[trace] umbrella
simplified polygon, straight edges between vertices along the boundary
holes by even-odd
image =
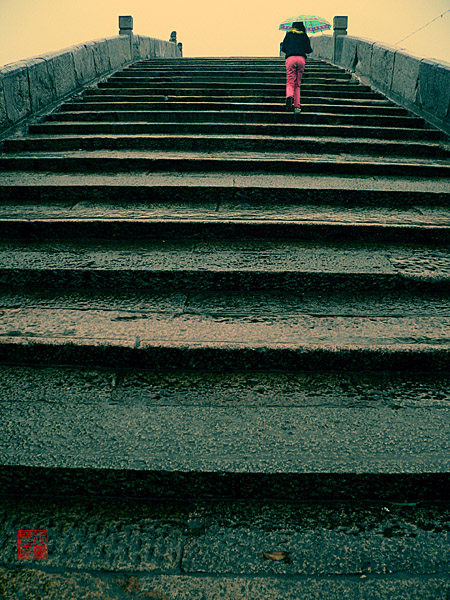
[[[293,22],[300,21],[304,23],[306,31],[312,33],[314,33],[329,30],[331,29],[331,24],[325,19],[321,17],[312,15],[300,15],[290,18],[289,18],[282,22],[279,27],[279,30],[289,31],[292,27]]]

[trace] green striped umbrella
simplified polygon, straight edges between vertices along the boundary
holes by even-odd
[[[331,24],[325,19],[321,17],[312,15],[301,15],[293,17],[287,19],[280,24],[279,30],[289,31],[292,27],[293,22],[300,21],[304,23],[306,31],[313,33],[325,31],[331,29]]]

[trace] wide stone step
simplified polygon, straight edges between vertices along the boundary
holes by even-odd
[[[184,57],[180,58],[176,57],[163,57],[143,59],[133,64],[138,65],[155,65],[158,67],[163,65],[168,67],[188,65],[203,65],[220,66],[228,64],[248,66],[250,68],[257,66],[284,65],[285,61],[283,57],[263,57],[257,56],[255,57]],[[331,63],[312,57],[308,57],[308,65],[317,65],[329,68]]]
[[[163,212],[160,208],[153,211],[146,208],[139,211],[113,208],[106,219],[99,216],[105,205],[71,210],[68,216],[47,206],[29,210],[26,218],[20,218],[16,209],[16,216],[3,218],[8,209],[0,211],[0,230],[5,232],[0,239],[28,240],[84,239],[136,240],[143,239],[178,239],[185,238],[203,240],[217,239],[312,240],[317,241],[334,240],[340,241],[351,240],[355,241],[445,243],[450,239],[450,212],[440,211],[431,225],[426,215],[421,215],[420,223],[415,223],[410,215],[408,224],[400,223],[397,215],[390,224],[388,217],[381,225],[377,221],[382,215],[375,213],[368,219],[356,211],[350,211],[349,215],[342,214],[343,222],[336,222],[340,215],[338,211],[321,211],[318,215],[310,209],[309,214],[306,210],[269,211],[265,217],[261,210],[255,221],[254,211],[232,211],[223,209],[219,218],[212,210],[190,212],[185,214],[178,209],[172,212],[170,204]],[[355,216],[359,221],[350,223],[350,216]],[[38,215],[32,220],[33,211]],[[22,214],[28,212],[22,208]]]
[[[446,473],[449,469],[448,438],[442,425],[448,414],[449,408],[443,405],[437,410],[415,406],[398,410],[381,402],[356,406],[282,406],[248,405],[234,397],[232,406],[210,405],[204,406],[143,402],[135,403],[132,394],[127,394],[131,374],[108,402],[108,387],[101,389],[103,402],[92,400],[94,388],[87,373],[85,384],[89,391],[88,397],[76,402],[77,390],[64,383],[59,402],[32,402],[14,394],[15,402],[3,400],[1,409],[9,434],[3,442],[2,480],[8,483],[3,489],[19,489],[19,482],[25,481],[22,494],[41,473],[43,478],[34,490],[37,495],[53,471],[54,482],[47,491],[59,485],[64,494],[77,493],[88,494],[100,489],[102,494],[129,496],[157,495],[162,490],[171,496],[186,497],[213,496],[215,486],[216,498],[233,497],[241,487],[242,498],[254,493],[254,499],[275,498],[284,488],[283,501],[318,498],[328,488],[324,500],[349,499],[367,499],[371,492],[377,498],[406,501],[399,495],[407,490],[415,501],[437,499],[445,488]],[[43,395],[46,371],[42,370],[33,387],[34,397]],[[34,415],[33,433],[24,434],[23,422],[30,413]],[[437,484],[434,495],[427,483],[427,477]],[[295,498],[303,480],[305,487],[299,497]],[[309,496],[314,480],[319,488]],[[78,381],[72,376],[75,385],[83,382],[82,373]],[[98,385],[109,383],[100,375]],[[19,389],[30,392],[22,381]],[[177,383],[169,377],[167,387]],[[344,487],[332,498],[340,484]],[[303,390],[299,387],[296,394],[301,397]],[[302,381],[298,374],[292,382]],[[420,492],[421,478],[425,485]]]
[[[443,600],[450,590],[447,573],[450,561],[448,549],[449,507],[435,496],[430,504],[421,502],[430,491],[431,481],[440,479],[439,491],[443,492],[442,476],[433,475],[422,478],[425,491],[414,497],[415,490],[399,477],[379,476],[379,480],[392,481],[388,497],[361,497],[350,503],[342,490],[331,502],[319,497],[326,487],[319,484],[312,504],[305,500],[313,485],[307,485],[290,505],[269,501],[201,499],[201,488],[182,502],[153,493],[154,498],[117,499],[105,493],[101,499],[69,497],[69,477],[64,485],[65,498],[48,475],[41,482],[33,476],[40,470],[29,468],[30,479],[18,479],[26,485],[26,498],[16,483],[17,496],[0,499],[0,510],[3,517],[0,527],[0,535],[5,540],[0,578],[6,598],[35,598],[45,589],[51,590],[45,600],[64,600],[75,588],[79,598],[107,598],[111,600],[123,600],[130,590],[139,590],[137,597],[222,600],[228,598],[311,600],[338,597],[353,600],[413,598]],[[17,541],[12,534],[18,523],[33,523],[37,516],[48,526],[49,561],[27,566],[17,557]],[[286,560],[276,561],[263,558],[277,547],[286,553]],[[100,483],[100,475],[88,472],[89,483]],[[144,492],[143,488],[129,482],[129,490]],[[36,494],[27,495],[34,483],[38,486]],[[104,483],[109,483],[111,474],[103,471]],[[89,489],[105,490],[102,485],[90,485]],[[76,470],[72,475],[81,484],[80,473]],[[276,486],[276,492],[283,492],[283,486]],[[55,471],[58,484],[62,480]],[[350,486],[345,491],[349,496]]]
[[[257,239],[253,240],[184,238],[174,241],[169,234],[165,239],[161,237],[132,240],[89,240],[83,239],[28,242],[4,240],[0,247],[0,284],[5,290],[15,286],[43,289],[101,289],[105,288],[168,289],[240,290],[244,289],[305,291],[313,289],[392,290],[423,290],[450,291],[450,253],[447,243],[429,245],[409,243],[394,243],[309,240],[277,240]]]
[[[229,97],[218,98],[214,101],[203,101],[199,98],[186,98],[182,100],[176,97],[158,97],[153,100],[140,100],[134,96],[124,97],[90,95],[83,98],[76,98],[71,102],[61,106],[60,110],[65,112],[82,111],[120,111],[124,110],[151,111],[208,111],[227,110],[253,112],[286,112],[285,102],[280,102],[280,98],[274,98],[272,102],[255,101],[250,97],[233,98],[231,103]],[[374,103],[361,104],[341,103],[335,101],[327,103],[302,102],[302,113],[335,113],[349,115],[372,115],[405,116],[409,114],[405,109],[392,105],[385,106]]]
[[[175,73],[184,76],[209,75],[215,77],[223,75],[228,76],[236,75],[237,73],[241,74],[246,78],[254,76],[259,77],[268,75],[277,77],[283,74],[286,78],[286,67],[283,65],[267,67],[259,66],[252,69],[234,65],[225,65],[221,67],[216,66],[212,67],[208,65],[200,66],[181,66],[177,67],[175,72],[173,68],[141,66],[131,66],[121,71],[116,72],[113,76],[166,76],[173,77]],[[325,76],[340,79],[352,79],[352,74],[342,69],[328,67],[307,65],[304,72],[303,76]]]
[[[171,83],[174,82],[188,84],[194,82],[205,82],[209,83],[218,82],[222,83],[243,82],[247,82],[249,85],[253,83],[280,83],[286,85],[286,73],[281,72],[258,74],[242,72],[235,73],[231,72],[227,73],[205,72],[200,71],[188,73],[186,72],[173,73],[164,75],[151,72],[147,73],[137,72],[123,72],[112,75],[109,79],[110,82],[145,82]],[[302,85],[317,83],[318,84],[340,84],[344,82],[348,83],[352,82],[350,74],[345,73],[334,74],[305,72],[302,78]]]
[[[296,124],[257,124],[233,122],[209,122],[205,114],[205,122],[175,122],[157,121],[144,123],[90,122],[65,121],[31,125],[29,129],[29,134],[45,136],[54,135],[58,136],[69,135],[146,135],[166,133],[171,135],[175,134],[184,135],[240,135],[280,137],[284,138],[297,136],[304,137],[309,135],[313,137],[322,136],[322,138],[331,137],[355,138],[355,132],[365,139],[438,141],[445,139],[444,134],[436,130],[428,130],[421,128],[380,127],[362,126],[354,127],[347,125],[325,125],[300,123]],[[5,151],[24,151],[36,149],[37,145],[31,140],[23,139],[19,141],[4,142],[3,147]],[[337,121],[345,120],[339,117]]]
[[[232,218],[333,220],[340,223],[369,222],[383,224],[449,225],[447,219],[450,203],[450,178],[420,178],[416,177],[362,176],[353,178],[323,174],[297,174],[228,172],[183,172],[182,179],[176,169],[174,172],[121,172],[119,179],[113,174],[82,173],[26,172],[1,172],[0,177],[0,194],[3,202],[0,206],[2,218],[23,218],[26,211],[30,219],[45,215],[45,218],[100,217],[124,217],[124,210],[134,218],[166,217],[188,219],[200,214],[205,218],[219,218],[224,210]]]
[[[175,90],[181,89],[186,90],[195,90],[200,89],[207,90],[214,89],[215,91],[230,90],[244,90],[248,93],[257,91],[285,93],[286,86],[284,82],[265,83],[251,82],[244,83],[238,82],[203,82],[157,81],[133,80],[128,78],[116,79],[98,83],[98,89],[156,89],[161,93],[161,88]],[[356,89],[360,92],[370,92],[371,88],[355,82],[344,82],[316,83],[306,81],[301,87],[306,91],[318,91],[331,93],[338,92],[351,92]]]
[[[247,90],[233,89],[208,89],[187,87],[177,89],[161,86],[146,89],[140,88],[124,88],[118,87],[114,88],[102,87],[86,90],[86,96],[135,96],[152,99],[156,97],[162,99],[166,97],[181,98],[206,98],[210,99],[236,97],[251,97],[256,102],[261,101],[265,102],[269,101],[280,102],[285,101],[285,91],[279,86],[272,90],[256,89]],[[309,98],[320,99],[321,102],[332,102],[343,99],[347,101],[374,102],[384,105],[389,105],[393,104],[378,93],[354,87],[350,91],[332,90],[325,90],[319,91],[311,89],[302,89],[302,100]]]
[[[38,153],[4,154],[0,157],[0,172],[25,171],[35,171],[67,173],[125,173],[145,171],[149,173],[173,172],[180,173],[201,173],[203,177],[207,172],[244,173],[265,175],[272,174],[282,174],[296,177],[315,173],[328,175],[400,177],[432,178],[450,178],[450,166],[447,161],[402,158],[391,156],[390,159],[340,154],[338,161],[334,155],[305,154],[299,153],[288,156],[284,153],[216,152],[210,154],[206,157],[204,152],[170,151],[159,152],[128,150],[125,156],[121,151],[103,151],[73,151],[60,154],[42,152]]]
[[[224,106],[221,110],[199,111],[186,112],[173,110],[169,111],[133,110],[126,107],[118,111],[109,109],[105,110],[81,111],[82,110],[71,111],[72,105],[68,105],[65,110],[46,116],[46,122],[74,122],[78,121],[89,122],[149,122],[153,123],[164,122],[185,124],[190,122],[227,123],[289,124],[294,123],[299,126],[311,124],[316,125],[335,125],[344,124],[348,126],[364,126],[378,129],[387,128],[417,128],[428,131],[438,139],[448,139],[442,132],[432,129],[419,117],[382,115],[353,115],[337,113],[316,113],[308,110],[299,114],[289,113],[285,110],[272,112],[250,111],[234,111],[232,106]]]
[[[12,139],[5,142],[4,148],[8,152],[35,152],[41,150],[44,159],[43,152],[67,152],[79,150],[92,151],[105,150],[139,150],[175,152],[228,153],[235,152],[280,154],[287,157],[293,153],[297,159],[300,153],[323,154],[354,154],[381,157],[415,157],[419,155],[425,158],[447,161],[450,156],[450,148],[445,145],[438,145],[422,140],[415,141],[362,138],[327,137],[285,136],[274,136],[233,134],[223,134],[162,134],[107,135],[54,135],[50,137],[39,136]],[[7,170],[14,168],[10,157],[0,155],[0,169]],[[128,163],[134,157],[124,156]]]
[[[4,293],[0,299],[0,359],[2,363],[61,364],[159,368],[167,370],[200,369],[224,372],[230,369],[263,371],[273,369],[282,371],[335,369],[352,370],[432,370],[447,373],[450,362],[450,340],[446,335],[450,322],[450,305],[446,294],[437,293],[421,295],[391,291],[388,295],[379,290],[375,293],[360,290],[323,292],[310,290],[309,294],[248,292],[223,294],[201,292],[180,287],[172,293],[137,292],[138,284],[128,296],[123,288],[115,295],[99,294],[100,289],[70,293],[64,286],[55,294],[50,287],[43,291]]]
[[[255,76],[279,76],[280,74],[286,76],[286,65],[283,63],[279,65],[265,66],[259,66],[250,69],[244,66],[234,65],[211,66],[209,65],[192,65],[180,66],[175,69],[168,67],[160,67],[144,65],[132,65],[114,73],[112,76],[146,76],[150,75],[165,76],[172,76],[178,74],[185,76],[195,75],[228,76],[232,76],[238,73],[242,74],[244,78]],[[310,74],[329,75],[333,77],[348,79],[352,79],[352,74],[344,69],[330,66],[314,65],[307,64],[303,75]]]

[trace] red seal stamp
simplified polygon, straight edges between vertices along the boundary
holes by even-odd
[[[18,530],[18,560],[48,560],[48,530]]]

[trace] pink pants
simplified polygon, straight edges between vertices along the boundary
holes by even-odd
[[[305,66],[305,58],[301,56],[291,56],[286,61],[287,82],[286,87],[286,97],[294,97],[294,107],[300,107],[300,85]]]

